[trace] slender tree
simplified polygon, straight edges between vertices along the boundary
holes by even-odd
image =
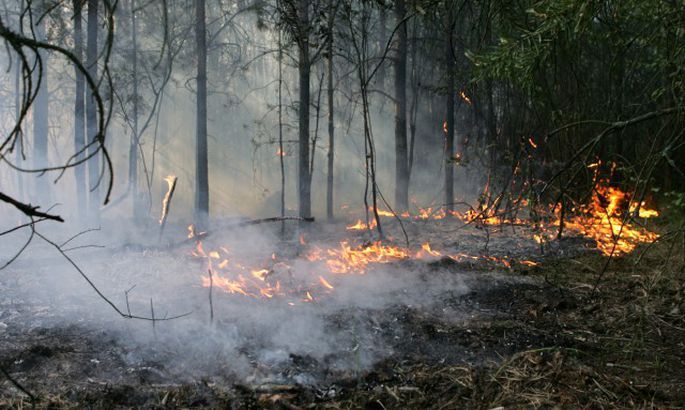
[[[15,64],[15,120],[17,124],[21,122],[21,96],[22,92],[21,85],[21,65],[18,63]],[[23,142],[20,135],[15,142],[15,160],[18,165],[23,160]],[[22,201],[24,194],[24,183],[22,173],[17,172],[17,200]]]
[[[79,153],[76,159],[81,161],[84,156],[83,150],[86,143],[84,110],[85,100],[85,79],[83,74],[76,65],[74,68],[75,76],[75,95],[74,118],[74,144],[75,152]],[[74,55],[81,61],[83,57],[83,41],[82,16],[83,0],[73,0],[74,16]],[[74,167],[76,191],[78,206],[85,207],[87,202],[87,188],[85,170],[83,166]],[[85,211],[81,214],[87,214]]]
[[[98,149],[98,144],[93,142],[97,138],[98,130],[98,125],[97,112],[94,90],[91,90],[86,101],[87,144],[91,144],[87,155],[93,154],[92,158],[87,162],[88,166],[88,172],[90,193],[89,203],[90,215],[92,218],[99,219],[100,195],[100,162],[98,156],[94,154]],[[86,66],[88,73],[91,78],[96,79],[98,71],[98,6],[99,0],[88,0]]]
[[[47,166],[48,133],[49,129],[48,119],[49,113],[48,74],[48,55],[46,51],[41,49],[37,51],[38,66],[34,73],[34,81],[38,86],[38,90],[33,108],[33,133],[34,137],[33,146],[34,153],[33,160],[33,164],[34,168],[39,169]],[[43,175],[37,179],[36,191],[38,196],[49,198],[49,190],[46,177]],[[45,41],[46,36],[45,32],[46,18],[42,17],[35,27],[36,38],[40,41]],[[34,16],[35,20],[39,16]]]
[[[327,60],[327,88],[328,110],[328,130],[329,142],[328,146],[327,179],[327,193],[326,200],[327,218],[331,221],[334,217],[334,165],[335,143],[334,108],[333,68],[333,45],[335,14],[334,7],[334,1],[330,0],[328,5],[329,7],[329,15],[327,27],[327,50],[326,54]]]
[[[309,158],[310,154],[309,150],[310,108],[310,72],[311,70],[309,48],[309,33],[310,29],[309,12],[309,0],[298,0],[297,7],[297,17],[298,21],[297,28],[298,65],[299,83],[299,128],[298,183],[299,211],[299,217],[307,218],[311,216],[311,182],[309,172]]]
[[[207,60],[205,0],[195,0],[195,27],[197,62],[197,73],[196,80],[197,84],[196,109],[196,173],[195,212],[196,224],[202,227],[206,225],[209,214],[209,197],[208,164],[207,125]]]
[[[138,190],[138,149],[140,142],[139,128],[138,124],[139,110],[138,69],[138,61],[137,22],[135,9],[136,5],[135,0],[130,0],[131,42],[131,63],[133,94],[131,121],[131,137],[129,149],[129,192],[132,197],[133,210],[134,218],[138,220],[142,218],[142,212],[143,208],[140,203],[140,194]]]
[[[454,211],[454,149],[455,127],[455,97],[456,93],[455,82],[456,82],[455,67],[451,42],[447,41],[447,47],[446,62],[448,74],[447,79],[446,117],[445,124],[444,165],[445,172],[444,181],[444,203],[447,211]]]
[[[395,206],[398,211],[404,211],[408,209],[408,195],[409,183],[408,160],[407,127],[406,71],[407,63],[407,27],[405,19],[406,11],[406,5],[405,0],[397,0],[394,12],[397,26],[398,26],[394,65],[395,75]]]

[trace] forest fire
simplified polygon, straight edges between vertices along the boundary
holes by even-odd
[[[354,239],[345,239],[335,246],[310,245],[301,234],[298,243],[305,249],[304,256],[296,261],[278,258],[273,252],[267,262],[257,266],[247,266],[225,246],[205,252],[202,241],[198,240],[191,254],[195,257],[206,261],[206,270],[213,277],[203,276],[202,283],[204,287],[213,286],[228,293],[258,298],[287,297],[295,301],[308,302],[316,300],[321,294],[330,293],[336,287],[332,284],[337,275],[362,275],[373,272],[380,265],[411,259],[424,260],[448,259],[456,262],[479,261],[510,269],[515,264],[531,267],[540,263],[526,259],[516,260],[506,256],[499,257],[491,255],[460,253],[449,254],[435,248],[429,242],[425,242],[416,250],[384,243],[379,241],[354,245]],[[567,232],[592,239],[596,243],[596,247],[604,256],[618,256],[630,253],[641,243],[655,241],[659,235],[629,222],[627,216],[634,214],[642,218],[659,216],[657,211],[630,200],[630,195],[616,187],[609,186],[608,181],[601,180],[596,183],[590,203],[580,207],[564,219],[564,228]],[[560,211],[548,212],[548,217],[537,222],[517,217],[506,217],[497,214],[496,208],[482,205],[479,210],[473,209],[463,213],[433,207],[419,208],[417,213],[402,212],[398,214],[382,209],[377,210],[379,217],[390,218],[397,217],[411,221],[443,221],[448,216],[454,216],[449,220],[467,224],[475,222],[491,226],[514,224],[529,228],[537,242],[543,243],[552,240],[557,234],[560,221]],[[355,223],[344,227],[348,231],[368,231],[376,228],[376,222],[373,218],[367,223],[358,218]],[[196,234],[191,224],[188,237],[193,238]],[[517,203],[526,207],[529,202],[523,199]],[[293,281],[296,272],[300,281]]]

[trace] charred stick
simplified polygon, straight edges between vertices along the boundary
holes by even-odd
[[[293,221],[314,222],[316,218],[312,217],[269,217],[271,218],[266,218],[239,222],[235,224],[229,225],[229,227],[239,227],[255,225],[260,224],[273,222],[288,221]]]
[[[154,309],[152,297],[150,300],[151,318],[152,325],[155,338],[156,338],[156,322]]]

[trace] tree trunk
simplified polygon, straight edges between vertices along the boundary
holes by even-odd
[[[37,66],[34,72],[34,84],[39,84],[37,93],[33,107],[33,126],[34,142],[33,167],[37,169],[47,167],[48,125],[49,105],[48,86],[48,56],[45,51],[39,50],[37,57],[41,60],[41,64]],[[41,175],[37,178],[36,189],[36,197],[43,196],[42,200],[49,201],[49,190],[46,175]],[[36,36],[39,41],[45,41],[45,18],[35,28]]]
[[[327,181],[327,202],[326,206],[327,212],[327,218],[331,221],[334,217],[333,203],[334,197],[334,192],[333,188],[334,180],[334,154],[335,150],[334,119],[334,100],[333,77],[333,28],[334,24],[333,1],[329,1],[330,14],[328,25],[327,64],[328,74],[328,131],[329,139]]]
[[[22,93],[21,86],[21,64],[15,63],[15,120],[18,124],[21,119],[21,97]],[[15,160],[17,165],[19,165],[23,158],[23,142],[20,135],[18,135],[14,146],[15,152]],[[24,196],[24,189],[23,172],[16,172],[17,178],[16,182],[17,184],[17,200],[22,201]]]
[[[309,43],[308,39],[309,31],[309,25],[308,0],[299,0],[298,6],[299,28],[298,48],[299,94],[300,99],[299,108],[299,148],[298,181],[299,203],[299,217],[308,218],[311,216],[311,186],[309,174],[309,113],[310,91],[310,76]]]
[[[208,166],[207,123],[207,56],[205,10],[205,0],[196,0],[196,23],[195,27],[197,54],[197,93],[196,102],[197,106],[196,115],[196,180],[195,213],[196,224],[200,227],[205,227],[208,219],[209,209]]]
[[[137,39],[137,25],[135,13],[136,4],[135,0],[130,0],[131,36],[132,45],[131,62],[133,89],[133,110],[131,118],[132,124],[132,132],[129,151],[129,191],[132,197],[134,220],[141,220],[143,208],[140,203],[140,194],[138,190],[138,151],[140,135],[139,136],[138,117],[139,106],[138,81],[137,73],[138,69],[137,52],[138,52]]]
[[[456,89],[455,84],[455,64],[451,45],[448,41],[447,46],[447,54],[448,76],[446,110],[446,124],[444,158],[445,173],[444,186],[444,203],[447,214],[454,210],[454,153],[455,121],[455,113],[454,113]]]
[[[411,91],[412,91],[410,108],[409,125],[410,135],[408,153],[408,166],[407,170],[408,176],[408,180],[411,181],[411,177],[413,165],[415,144],[416,140],[418,112],[420,93],[420,83],[421,79],[419,78],[417,57],[418,47],[418,24],[414,23],[413,34],[411,40],[411,82]]]
[[[286,194],[285,181],[285,165],[284,158],[285,154],[283,140],[283,105],[282,101],[283,83],[283,55],[282,32],[279,28],[278,33],[278,125],[279,151],[278,149],[281,181],[280,204],[280,215],[283,219],[285,216],[285,198]],[[281,234],[285,236],[285,219],[281,223]]]
[[[395,175],[395,206],[397,211],[402,212],[408,209],[408,189],[409,183],[408,166],[407,121],[406,114],[407,110],[406,91],[407,40],[407,29],[406,24],[403,20],[406,13],[405,0],[398,0],[396,5],[395,12],[396,22],[399,26],[394,68],[395,68],[395,151],[396,158]]]
[[[92,79],[97,81],[98,35],[98,0],[88,0],[88,5],[86,65],[87,70]],[[100,177],[100,162],[97,155],[93,155],[88,161],[88,172],[90,195],[89,202],[90,216],[96,220],[99,220],[99,211],[101,198],[99,193]],[[94,154],[98,150],[99,144],[93,141],[97,138],[98,122],[97,124],[96,102],[93,89],[86,100],[87,143],[91,145],[88,151],[88,155]]]
[[[83,73],[75,66],[75,95],[74,118],[74,148],[76,153],[81,152],[84,148],[86,143],[84,110],[85,100],[85,79]],[[83,45],[82,12],[83,4],[82,0],[73,0],[74,14],[74,54],[81,61],[83,57]],[[88,214],[85,209],[87,202],[87,187],[85,171],[86,165],[79,165],[74,168],[75,178],[77,205],[80,209],[82,215]],[[85,153],[80,153],[76,159],[78,161],[84,158]]]

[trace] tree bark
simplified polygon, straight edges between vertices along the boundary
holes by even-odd
[[[196,37],[197,59],[196,136],[196,180],[195,213],[196,225],[200,227],[206,227],[209,211],[208,162],[207,129],[207,55],[205,9],[205,0],[196,0],[196,18],[195,31]]]
[[[88,0],[88,5],[86,66],[88,73],[93,79],[97,79],[98,37],[98,0]],[[89,202],[90,216],[96,220],[99,220],[100,196],[100,162],[97,155],[93,155],[87,163],[90,194]],[[94,91],[90,91],[89,96],[86,100],[86,109],[87,143],[91,143],[97,138],[98,126],[96,108],[96,101],[94,95]],[[93,143],[88,150],[88,155],[93,154],[97,151],[99,147],[97,143]]]
[[[43,50],[39,50],[37,56],[41,61],[34,71],[34,83],[39,84],[37,93],[33,108],[33,128],[34,144],[33,167],[37,169],[47,167],[48,126],[49,106],[48,83],[48,54]],[[36,197],[43,196],[47,203],[49,199],[49,190],[46,176],[42,175],[37,178],[36,189],[35,191]],[[45,18],[35,28],[36,37],[40,41],[45,41]]]
[[[141,220],[143,208],[140,203],[140,194],[138,191],[138,150],[140,137],[138,123],[139,100],[138,87],[138,78],[137,74],[138,68],[138,64],[137,55],[138,51],[137,38],[137,23],[135,14],[136,0],[130,0],[131,38],[132,45],[131,62],[133,89],[133,110],[131,118],[132,124],[132,132],[129,150],[129,191],[132,197],[133,211],[134,219]]]
[[[299,91],[299,147],[298,182],[299,204],[299,216],[303,218],[307,218],[311,217],[311,186],[309,172],[309,124],[310,80],[309,42],[309,19],[308,0],[299,0],[298,5],[298,51]]]
[[[408,162],[407,125],[406,77],[407,55],[407,31],[406,22],[403,22],[406,12],[405,0],[398,0],[395,9],[395,14],[396,22],[399,27],[397,31],[398,35],[394,65],[395,71],[395,170],[395,206],[397,211],[402,212],[408,209],[408,189],[409,185]]]
[[[83,73],[76,67],[74,67],[75,77],[75,95],[74,118],[74,148],[77,153],[83,150],[86,143],[84,109],[85,101],[85,79]],[[81,61],[83,57],[83,41],[82,16],[83,0],[73,0],[74,14],[74,54]],[[74,168],[75,178],[77,205],[81,210],[81,215],[86,215],[87,197],[87,187],[85,171],[85,165],[79,165]],[[82,153],[76,157],[77,162],[84,157],[86,153]]]
[[[328,74],[328,134],[329,138],[327,180],[327,202],[326,206],[328,219],[332,220],[334,217],[333,203],[334,199],[334,159],[335,148],[334,121],[334,100],[333,77],[333,28],[334,22],[333,5],[333,1],[329,1],[330,14],[328,25],[327,64]]]
[[[454,113],[456,91],[455,82],[455,65],[453,59],[452,46],[448,41],[447,46],[447,54],[448,76],[446,110],[446,130],[445,135],[444,164],[445,168],[444,189],[444,203],[448,216],[454,209],[454,153],[455,121],[455,111]]]
[[[21,64],[15,63],[15,120],[18,124],[21,119],[21,97],[22,93],[21,86]],[[14,147],[15,151],[15,160],[17,165],[19,165],[23,158],[23,142],[21,139],[21,135],[19,135]],[[22,200],[24,196],[24,184],[23,173],[19,172],[16,172],[17,180],[16,179],[17,187],[17,199]]]

